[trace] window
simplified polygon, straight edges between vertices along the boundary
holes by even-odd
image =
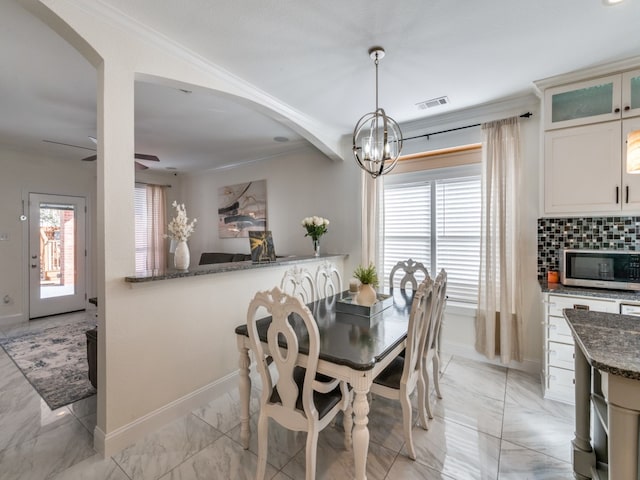
[[[166,222],[165,217],[166,213],[164,187],[158,185],[136,184],[134,191],[135,237],[135,272],[159,270],[164,270],[166,263],[166,258],[164,233],[166,232]]]
[[[473,304],[477,302],[480,253],[481,193],[481,178],[480,165],[475,164],[416,171],[388,176],[385,180],[383,205],[384,211],[382,242],[384,280],[387,284],[391,268],[399,261],[410,258],[425,264],[433,278],[441,268],[447,269],[448,277],[447,295],[450,301]]]

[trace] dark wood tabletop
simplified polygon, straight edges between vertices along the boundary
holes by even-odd
[[[336,310],[337,301],[345,292],[307,305],[316,319],[320,335],[320,359],[362,371],[370,370],[396,347],[406,339],[412,296],[412,291],[396,289],[389,292],[393,297],[393,304],[372,318],[346,313]],[[300,352],[308,353],[308,336],[301,318],[293,313],[289,319],[299,339]],[[266,334],[271,317],[258,320],[258,332],[261,340],[266,341]],[[247,325],[243,324],[235,328],[235,334],[248,336]]]

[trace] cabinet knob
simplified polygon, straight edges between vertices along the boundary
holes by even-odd
[[[630,105],[629,107],[628,105],[624,107],[624,111],[629,111],[630,109]]]
[[[620,113],[620,108],[616,107],[614,110],[614,113]]]

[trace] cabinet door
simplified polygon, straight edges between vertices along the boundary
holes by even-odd
[[[628,168],[627,161],[627,153],[628,139],[629,135],[635,132],[640,134],[640,116],[639,118],[625,119],[622,123],[622,182],[623,186],[622,193],[622,208],[625,212],[630,211],[640,211],[640,170],[636,173],[631,173]]]
[[[640,69],[632,71],[624,72],[622,79],[622,113],[623,117],[640,116]]]
[[[621,192],[621,175],[620,171],[621,155],[621,126],[619,121],[604,123],[551,131],[545,133],[545,157],[544,185],[545,213],[588,213],[620,210]]]
[[[545,91],[545,130],[561,128],[619,119],[621,115],[621,90],[622,76],[618,74],[592,80],[551,88]]]

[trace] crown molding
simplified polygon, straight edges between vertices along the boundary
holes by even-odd
[[[554,76],[534,81],[534,84],[537,88],[541,92],[550,87],[566,84],[598,77],[601,76],[617,73],[640,67],[640,56],[636,56],[577,70]]]
[[[86,15],[94,18],[112,28],[123,31],[145,43],[182,60],[204,73],[219,80],[222,85],[226,85],[225,93],[237,96],[252,102],[261,108],[262,112],[298,133],[332,160],[337,161],[343,160],[339,154],[339,142],[342,132],[307,115],[212,62],[160,32],[106,3],[101,0],[40,0],[46,5],[50,4],[53,11],[57,10],[55,4],[66,4],[67,8],[80,10]],[[143,78],[146,74],[140,71],[136,78]]]

